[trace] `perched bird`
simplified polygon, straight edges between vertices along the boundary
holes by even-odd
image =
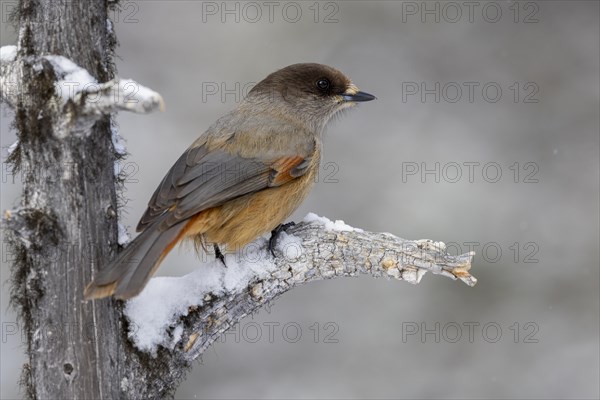
[[[100,270],[94,280],[86,287],[84,294],[85,299],[101,298],[112,295],[120,299],[128,299],[138,294],[172,248],[184,239],[191,239],[204,248],[209,243],[214,244],[216,256],[224,261],[219,245],[229,249],[236,249],[250,242],[260,235],[272,231],[270,246],[271,252],[282,223],[299,205],[309,193],[319,168],[324,127],[331,118],[342,110],[361,102],[373,100],[374,96],[360,91],[343,73],[331,67],[319,64],[306,63],[288,66],[271,74],[255,86],[237,108],[219,119],[184,152],[168,172],[154,193],[137,227],[140,234],[110,263]]]

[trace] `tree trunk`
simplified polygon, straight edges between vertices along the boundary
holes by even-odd
[[[83,288],[92,277],[92,266],[110,258],[117,248],[117,211],[114,171],[115,156],[111,139],[111,116],[104,116],[88,127],[66,131],[59,114],[68,110],[58,108],[53,94],[56,79],[47,61],[38,59],[41,55],[53,54],[65,56],[84,68],[101,83],[113,78],[112,52],[115,38],[108,28],[106,0],[69,1],[43,0],[22,0],[18,10],[19,42],[18,51],[20,100],[14,104],[19,145],[10,157],[23,175],[23,195],[19,212],[13,215],[13,226],[20,225],[20,232],[27,232],[28,237],[13,238],[15,262],[13,274],[13,299],[20,309],[22,321],[27,333],[27,351],[29,358],[25,380],[29,397],[42,399],[91,398],[118,398],[120,391],[115,378],[122,367],[119,359],[124,343],[120,331],[120,314],[111,303],[85,303],[80,300]],[[97,335],[93,329],[101,329],[103,335]],[[67,85],[59,90],[70,90]]]

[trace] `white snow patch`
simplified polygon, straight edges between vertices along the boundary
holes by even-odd
[[[227,254],[225,260],[227,267],[223,266],[219,260],[209,263],[200,265],[196,271],[181,277],[158,277],[151,279],[143,291],[137,296],[126,303],[124,313],[131,323],[131,329],[128,335],[136,347],[155,356],[158,346],[172,348],[175,337],[179,334],[176,327],[171,339],[168,332],[169,327],[175,326],[180,317],[187,315],[191,306],[202,306],[205,298],[208,294],[219,295],[226,293],[234,295],[245,289],[251,281],[267,277],[276,268],[265,249],[265,239],[260,238],[236,254]]]
[[[120,79],[118,83],[119,87],[118,93],[123,95],[122,103],[130,106],[126,108],[136,108],[135,106],[139,103],[148,107],[153,104],[158,103],[161,111],[164,109],[164,104],[161,96],[156,92],[149,88],[144,86],[133,80],[129,79]]]
[[[123,139],[120,135],[118,130],[117,127],[112,124],[111,127],[111,138],[114,149],[117,154],[122,156],[127,154],[127,152],[124,140]]]
[[[127,244],[131,241],[131,238],[125,227],[120,223],[118,223],[118,244],[122,246],[123,246]]]
[[[10,63],[11,62],[16,58],[17,52],[17,46],[11,45],[7,45],[9,46],[4,46],[0,47],[0,62],[6,63]]]
[[[62,77],[55,83],[55,87],[65,101],[74,98],[75,95],[81,91],[95,87],[98,87],[98,83],[96,79],[92,77],[86,69],[82,68],[67,58],[55,55],[47,55],[45,57],[53,66],[56,73]]]
[[[255,277],[261,279],[268,277],[270,272],[274,271],[276,267],[269,253],[265,251],[266,241],[264,238],[260,238],[245,247],[238,253],[227,255],[225,261],[227,267],[224,272],[223,281],[223,286],[230,294],[246,287],[251,280]]]
[[[170,349],[173,350],[176,345],[181,339],[183,332],[183,326],[182,324],[178,324],[173,331],[173,339],[171,343]]]
[[[204,294],[210,292],[220,293],[222,289],[218,263],[211,265],[204,265],[196,271],[182,277],[159,277],[151,279],[143,291],[136,297],[130,300],[126,304],[124,312],[132,324],[128,335],[138,349],[156,355],[158,344],[169,348],[169,338],[166,330],[180,317],[188,314],[189,307],[202,304]]]
[[[284,258],[290,262],[294,262],[299,258],[303,256],[304,252],[303,242],[301,238],[290,234],[284,231],[281,231],[277,239],[277,246],[278,250],[282,252]]]
[[[313,213],[309,213],[304,217],[303,221],[308,223],[315,222],[319,224],[324,226],[326,230],[335,231],[346,231],[363,232],[362,229],[352,227],[348,225],[342,220],[332,221],[325,217],[321,217]]]
[[[8,155],[11,155],[16,149],[19,144],[19,140],[17,140],[7,148],[7,151]]]

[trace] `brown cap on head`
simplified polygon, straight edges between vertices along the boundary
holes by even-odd
[[[347,76],[338,70],[329,66],[315,63],[303,63],[291,65],[270,74],[250,91],[246,100],[255,104],[259,102],[274,108],[282,108],[293,115],[297,115],[302,119],[310,119],[318,126],[323,126],[336,112],[354,105],[355,103],[373,100],[375,96],[360,91]]]

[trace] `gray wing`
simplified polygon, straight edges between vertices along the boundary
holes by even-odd
[[[209,150],[204,144],[187,150],[176,162],[159,185],[137,227],[137,231],[142,231],[166,213],[166,218],[162,219],[162,229],[166,229],[206,209],[220,205],[235,198],[270,187],[279,186],[303,175],[308,169],[314,148],[305,155],[287,155],[266,160],[253,158],[244,158],[221,149]]]

